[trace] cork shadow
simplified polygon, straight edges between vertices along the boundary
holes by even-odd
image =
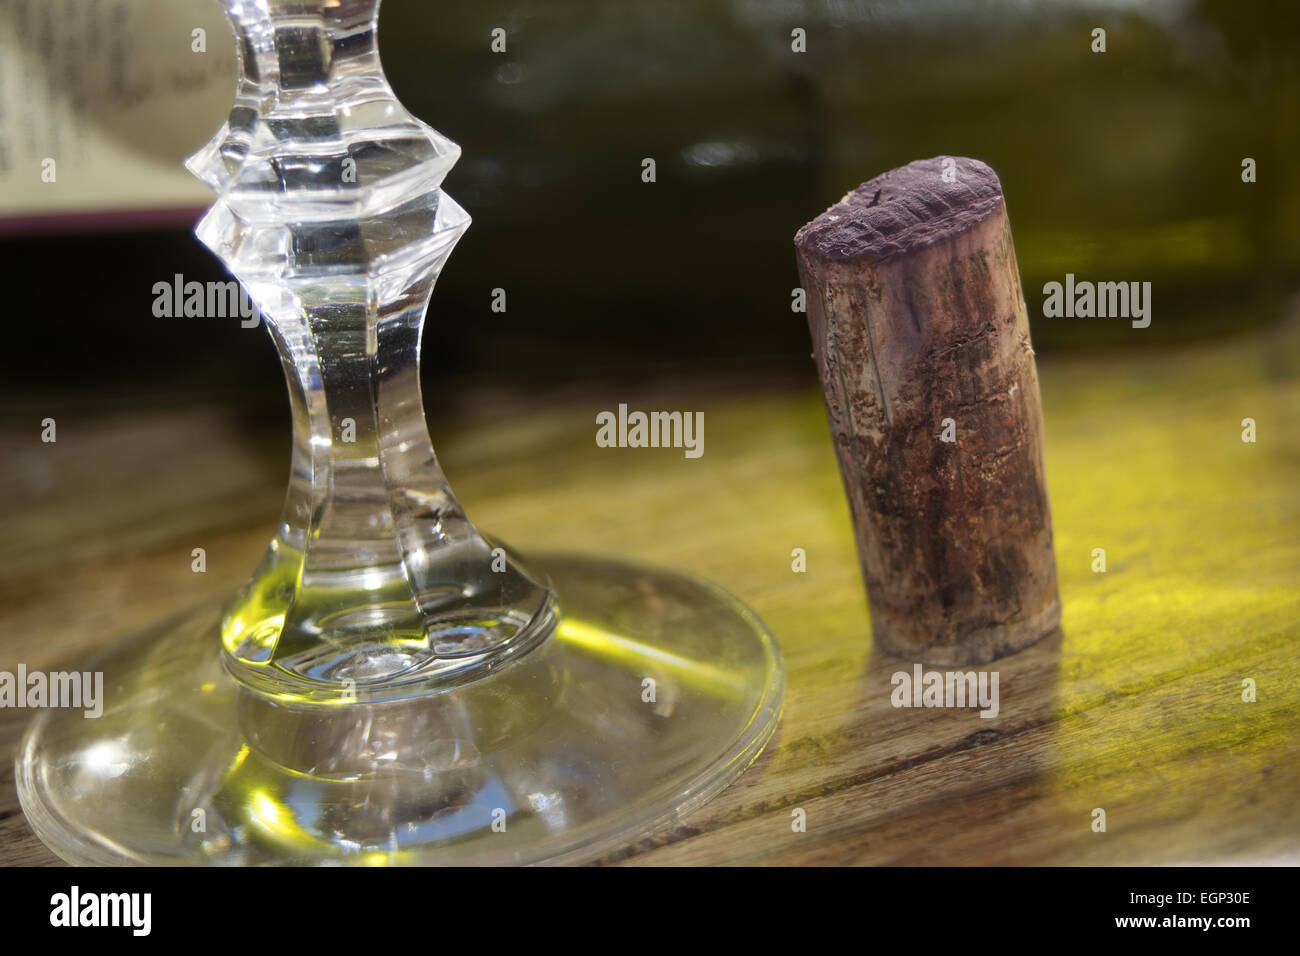
[[[874,647],[860,681],[862,746],[870,771],[862,786],[864,800],[875,808],[861,828],[863,837],[873,834],[873,862],[920,864],[995,864],[1016,862],[1016,846],[1024,843],[1025,834],[1049,824],[1044,802],[1046,762],[1057,714],[1063,632],[1059,626],[1032,645],[986,664],[971,666],[934,666],[893,655]],[[975,675],[975,680],[949,679],[949,675]],[[977,700],[968,699],[972,686]]]

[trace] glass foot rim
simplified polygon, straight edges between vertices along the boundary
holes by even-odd
[[[764,662],[765,678],[746,725],[707,765],[666,781],[663,788],[633,802],[637,812],[605,814],[612,819],[593,821],[570,841],[544,841],[534,848],[484,855],[482,859],[449,861],[457,865],[575,864],[600,861],[604,857],[627,850],[697,810],[731,784],[756,761],[774,735],[782,715],[784,673],[780,651],[770,631],[754,611],[717,585],[689,574],[634,562],[596,558],[585,555],[540,555],[535,562],[543,570],[567,566],[569,575],[613,568],[629,576],[668,577],[710,596],[714,609],[723,608],[739,618]],[[77,865],[197,865],[224,862],[193,858],[193,853],[160,853],[156,845],[144,853],[99,835],[89,839],[86,827],[60,813],[56,794],[47,794],[41,779],[39,743],[44,729],[59,712],[43,711],[30,723],[15,757],[15,776],[20,802],[30,826],[43,843],[64,861]],[[157,633],[178,634],[185,625],[213,612],[211,604],[171,619],[156,628]],[[373,862],[287,855],[273,864],[295,865]],[[429,858],[382,861],[440,865],[435,851],[429,851]],[[132,642],[130,638],[103,655],[103,660]],[[561,607],[568,607],[561,588]],[[491,673],[475,683],[493,680]]]

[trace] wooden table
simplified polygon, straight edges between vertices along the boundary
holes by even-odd
[[[1063,631],[993,666],[1000,674],[1000,714],[988,720],[972,710],[894,708],[890,675],[913,664],[874,651],[845,503],[813,370],[794,381],[759,371],[722,376],[684,371],[672,385],[578,386],[517,402],[494,396],[454,429],[433,428],[443,463],[475,522],[525,550],[576,550],[623,555],[695,571],[730,588],[764,616],[784,649],[787,683],[783,722],[767,751],[731,789],[679,824],[615,855],[609,862],[660,864],[966,864],[1300,862],[1300,338],[1294,324],[1248,340],[1041,362],[1048,464],[1064,612]],[[164,616],[230,592],[259,559],[279,506],[287,472],[287,411],[257,421],[227,408],[155,406],[147,410],[59,409],[57,445],[40,443],[41,410],[11,410],[0,431],[0,670],[71,668],[100,646]],[[595,414],[623,402],[634,408],[704,410],[705,456],[691,461],[675,450],[600,449],[595,444]],[[57,863],[25,826],[8,759],[0,770],[0,863]],[[0,711],[0,738],[11,753],[28,713]],[[207,574],[190,571],[195,546],[207,551]],[[1257,422],[1258,442],[1240,440],[1245,416]],[[1107,572],[1092,571],[1094,548],[1106,550]],[[806,573],[791,570],[795,547],[807,553]],[[1106,810],[1107,832],[1093,832],[1094,808]],[[1245,678],[1256,681],[1257,701],[1241,700]],[[795,809],[806,811],[806,833],[791,829]]]

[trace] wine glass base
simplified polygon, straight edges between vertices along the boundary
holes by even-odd
[[[593,558],[543,557],[529,562],[550,577],[560,599],[560,622],[550,637],[525,654],[501,662],[478,679],[401,700],[304,703],[253,692],[232,678],[222,662],[216,608],[207,608],[127,641],[87,668],[104,673],[103,714],[92,719],[79,710],[44,710],[27,730],[16,763],[17,789],[29,823],[48,847],[66,861],[79,864],[252,865],[519,864],[590,861],[635,842],[698,807],[729,784],[758,757],[779,721],[783,682],[779,651],[756,614],[718,588],[677,572]]]

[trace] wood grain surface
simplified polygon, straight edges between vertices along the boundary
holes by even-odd
[[[913,664],[874,650],[849,517],[814,370],[802,378],[681,370],[674,383],[572,386],[540,400],[491,397],[450,427],[430,408],[439,457],[474,521],[520,548],[617,554],[687,569],[726,586],[762,614],[783,647],[787,676],[784,717],[773,743],[740,780],[702,810],[605,861],[635,864],[1108,864],[1300,861],[1300,339],[1293,324],[1252,340],[1040,362],[1048,471],[1064,614],[1062,628],[1043,641],[985,668],[999,672],[1000,713],[986,720],[976,710],[894,708],[890,675]],[[288,458],[287,411],[254,417],[222,407],[9,409],[0,430],[0,670],[72,668],[96,649],[172,613],[223,596],[243,580],[263,551],[283,494]],[[671,449],[602,449],[595,446],[595,415],[624,401],[632,408],[705,411],[705,453],[694,461]],[[17,804],[10,759],[28,713],[0,711],[0,864],[57,863],[31,833]],[[58,420],[58,443],[41,444],[39,422],[49,413]],[[190,571],[194,547],[207,550],[207,574]],[[1245,417],[1257,421],[1258,442],[1240,440]],[[1092,571],[1094,548],[1106,549],[1107,572]],[[1106,810],[1107,832],[1092,831],[1094,808]],[[807,552],[807,572],[792,571],[794,548]],[[1241,700],[1245,678],[1256,681],[1257,701]],[[791,829],[796,809],[806,812],[806,833]]]

